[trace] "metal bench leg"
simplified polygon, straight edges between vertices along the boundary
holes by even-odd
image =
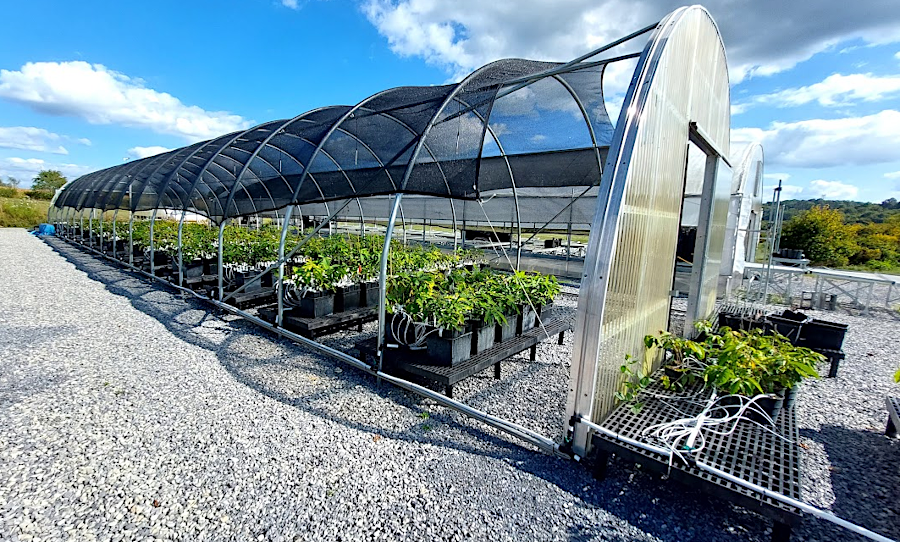
[[[607,475],[609,458],[609,452],[602,450],[597,450],[593,470],[593,475],[596,480],[601,481],[605,480]]]
[[[898,434],[897,428],[892,417],[889,412],[886,426],[885,435],[892,438],[897,438]]]
[[[448,398],[452,399],[453,397],[453,385],[447,385],[445,388],[445,394]]]
[[[830,360],[830,365],[828,377],[831,378],[836,378],[839,366],[841,360],[838,355],[833,355]]]
[[[566,332],[560,332],[558,339],[558,345],[563,345],[564,337],[564,333]]]
[[[790,525],[779,522],[776,521],[773,525],[772,538],[772,542],[789,542],[791,537],[791,533],[792,529]]]
[[[358,332],[362,332],[363,330],[363,324],[361,320],[358,324]]]
[[[494,376],[497,380],[501,379],[501,365],[499,361],[498,362],[494,364]]]
[[[537,346],[536,344],[530,347],[530,360],[532,361],[536,361],[536,354]]]

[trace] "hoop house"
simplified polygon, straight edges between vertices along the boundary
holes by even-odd
[[[626,353],[637,353],[643,335],[666,327],[683,191],[687,142],[700,146],[706,158],[700,217],[704,263],[697,271],[693,318],[711,312],[722,252],[730,184],[717,183],[727,168],[730,103],[725,55],[715,24],[703,7],[677,9],[663,20],[565,64],[515,59],[497,61],[480,68],[456,84],[430,87],[402,87],[382,91],[352,106],[329,106],[86,175],[64,186],[53,201],[50,218],[69,233],[76,226],[93,247],[95,230],[102,240],[105,216],[112,212],[113,257],[127,233],[130,260],[134,220],[149,219],[149,273],[154,276],[157,217],[177,217],[178,286],[182,285],[182,237],[185,221],[200,215],[219,230],[215,268],[219,284],[207,300],[396,384],[423,394],[552,452],[560,450],[557,442],[381,371],[388,257],[395,226],[399,221],[405,241],[410,223],[436,221],[449,227],[452,246],[463,241],[457,231],[477,222],[497,235],[498,223],[510,238],[496,247],[515,268],[528,234],[546,228],[585,223],[591,230],[578,308],[568,418],[574,422],[576,453],[587,448],[589,432],[577,419],[599,420],[611,406],[619,377],[614,373]],[[378,306],[378,362],[370,366],[353,357],[282,329],[285,265],[299,245],[337,221],[384,228]],[[223,291],[223,234],[228,223],[248,226],[265,222],[280,228],[276,254],[260,273],[274,276],[278,317],[271,323],[222,303],[233,295]],[[607,64],[637,58],[638,65],[615,128],[607,113],[602,82]],[[652,30],[652,37],[641,52],[618,53],[617,48]],[[116,225],[119,212],[128,217],[128,232]],[[298,234],[302,239],[295,245],[286,241]]]

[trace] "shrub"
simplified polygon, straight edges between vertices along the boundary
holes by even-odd
[[[7,198],[16,198],[20,197],[19,193],[17,189],[12,187],[0,186],[0,197]]]
[[[29,190],[25,193],[29,198],[48,201],[52,199],[53,195],[53,192],[41,190]]]

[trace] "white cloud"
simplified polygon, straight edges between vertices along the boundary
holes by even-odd
[[[900,60],[900,52],[896,52],[894,56],[899,60]]]
[[[796,199],[803,192],[803,188],[799,186],[793,185],[786,185],[782,184],[782,194],[781,199],[783,200],[792,199]]]
[[[135,158],[140,159],[159,154],[173,150],[162,146],[150,146],[146,147],[135,147],[128,149],[127,154],[129,158]]]
[[[247,127],[252,124],[240,116],[222,111],[207,111],[199,107],[186,105],[172,95],[147,88],[142,81],[111,70],[102,65],[78,61],[65,62],[41,62],[25,64],[19,71],[0,70],[0,98],[24,104],[42,113],[77,117],[94,124],[118,124],[131,127],[147,128],[160,133],[180,136],[190,141],[198,141]]]
[[[298,0],[281,0],[282,5],[291,9],[299,9]]]
[[[76,164],[48,162],[42,159],[34,159],[36,158],[25,159],[17,157],[11,157],[9,158],[0,158],[0,175],[5,177],[12,176],[22,181],[23,186],[30,186],[33,179],[41,170],[57,170],[61,172],[70,180],[82,175],[92,170],[93,168]]]
[[[58,143],[62,138],[57,134],[41,128],[31,127],[0,127],[0,147],[41,152],[45,152],[64,155],[68,154],[68,150]]]
[[[855,102],[872,102],[882,100],[900,94],[900,76],[888,76],[882,77],[870,74],[853,74],[849,75],[833,74],[820,82],[802,87],[792,88],[769,94],[754,97],[751,101],[732,106],[732,114],[736,114],[735,108],[742,112],[752,105],[757,104],[773,105],[779,107],[794,107],[816,102],[820,105],[828,107],[849,105]]]
[[[851,200],[857,197],[858,192],[858,188],[854,186],[837,181],[814,180],[810,182],[810,192],[812,196],[826,199],[841,200]]]
[[[439,2],[435,0],[365,0],[361,10],[387,40],[394,52],[402,56],[418,56],[458,76],[497,58],[518,57],[563,61],[568,60],[661,18],[684,3],[680,0],[560,0],[553,2],[542,0],[457,0],[453,2]],[[732,80],[737,81],[751,75],[769,75],[790,69],[798,63],[848,40],[857,39],[870,44],[900,42],[900,11],[890,2],[879,2],[863,10],[851,2],[832,0],[817,2],[785,2],[781,0],[709,0],[704,3],[716,20],[728,49]],[[646,41],[641,37],[634,46],[641,48]]]
[[[768,129],[752,128],[743,128],[732,130],[732,138],[761,142],[766,155],[767,165],[776,165],[807,168],[816,168],[846,165],[861,165],[896,162],[897,150],[900,146],[900,111],[886,110],[869,116],[832,119],[813,119],[788,123],[782,122],[772,123]]]
[[[900,171],[895,171],[897,172],[893,172],[885,173],[884,176],[885,178],[890,179],[900,179]]]
[[[87,146],[91,146],[92,144],[91,140],[86,138],[80,138],[75,141],[81,144]]]

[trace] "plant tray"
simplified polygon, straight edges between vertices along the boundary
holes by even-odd
[[[360,332],[363,324],[377,319],[377,310],[369,307],[329,315],[319,318],[305,318],[298,315],[293,308],[286,308],[283,314],[283,328],[308,338],[314,338],[356,326]],[[277,310],[273,308],[261,308],[259,312],[260,317],[269,322],[274,323]]]
[[[794,499],[801,500],[799,434],[795,413],[792,409],[784,409],[775,424],[775,431],[786,437],[787,441],[750,422],[739,421],[734,432],[726,435],[706,432],[706,446],[697,459],[729,474]],[[619,455],[628,462],[636,462],[649,469],[662,473],[669,473],[669,477],[700,489],[773,519],[776,523],[772,540],[788,540],[791,527],[801,519],[800,510],[675,459],[670,470],[668,457],[638,447],[599,432],[594,435],[593,443],[598,452],[594,475],[601,479],[605,477],[609,453]],[[627,403],[616,407],[600,425],[611,432],[639,442],[647,442],[641,434],[647,427],[700,413],[704,405],[664,398],[672,394],[655,381],[648,389],[650,393],[643,397],[644,407],[635,414]],[[681,395],[691,395],[700,389],[699,383],[682,390]]]

